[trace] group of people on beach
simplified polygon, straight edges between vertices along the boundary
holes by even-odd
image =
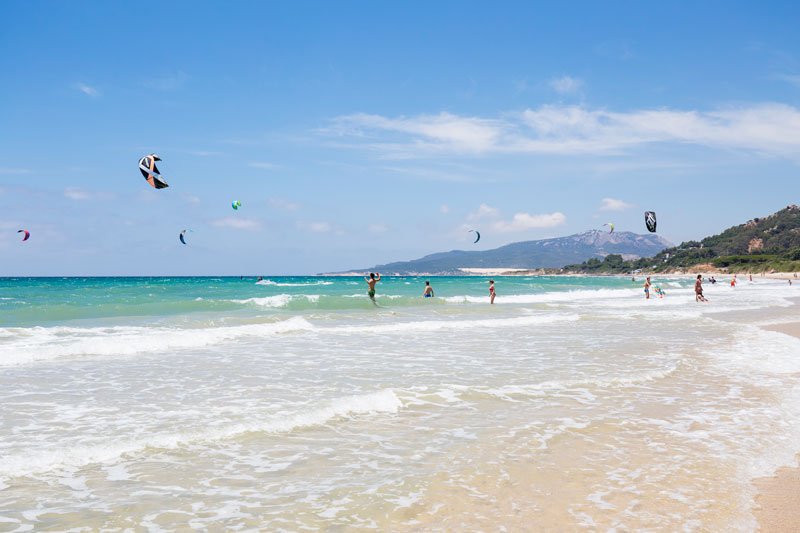
[[[374,273],[370,272],[368,276],[365,276],[365,280],[368,285],[368,296],[373,303],[377,305],[375,300],[376,290],[376,285],[381,279],[380,273]],[[435,296],[434,291],[429,281],[425,281],[425,286],[423,292],[423,298],[430,298]],[[494,280],[489,280],[489,288],[490,304],[493,304],[496,296]]]

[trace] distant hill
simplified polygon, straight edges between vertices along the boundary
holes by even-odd
[[[379,265],[357,271],[376,271],[387,274],[449,274],[460,273],[459,268],[499,268],[522,269],[558,268],[567,264],[592,258],[602,258],[609,254],[619,254],[629,259],[653,255],[672,244],[657,235],[640,235],[629,232],[617,232],[610,234],[605,231],[595,230],[565,237],[512,243],[495,249],[482,251],[470,251],[456,250],[428,255],[419,259]]]
[[[623,257],[608,255],[603,261],[592,259],[580,264],[568,265],[566,269],[577,272],[620,273],[640,269],[659,272],[697,267],[723,269],[735,272],[758,272],[771,270],[788,272],[800,270],[800,206],[790,205],[785,208],[764,218],[755,218],[743,224],[729,228],[717,235],[711,236],[699,241],[689,241],[661,251],[652,258],[630,261]]]

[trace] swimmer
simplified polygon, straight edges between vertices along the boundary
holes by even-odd
[[[423,295],[426,298],[434,297],[434,292],[431,286],[429,281],[425,281],[425,286],[424,290]]]
[[[496,295],[495,289],[494,280],[490,280],[489,283],[490,304],[494,304],[494,302]]]
[[[368,291],[368,295],[372,302],[377,305],[375,298],[375,292],[376,294],[375,287],[376,283],[382,279],[379,273],[369,273],[369,277],[364,277],[369,287]]]

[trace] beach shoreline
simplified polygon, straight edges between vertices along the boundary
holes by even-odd
[[[753,503],[753,512],[759,524],[760,530],[765,533],[779,533],[795,531],[800,527],[800,449],[796,456],[796,465],[781,467],[771,476],[753,479],[753,483],[758,492]],[[762,326],[763,329],[800,338],[800,321],[795,322],[783,323]],[[797,303],[790,309],[796,309]]]

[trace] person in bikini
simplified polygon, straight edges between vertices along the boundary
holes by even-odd
[[[696,279],[695,286],[696,302],[707,302],[708,300],[703,296],[702,281],[702,275],[698,274]]]
[[[490,283],[489,288],[490,300],[490,304],[493,304],[496,296],[495,288],[494,284],[494,280],[490,280],[489,283]]]
[[[375,302],[375,292],[376,294],[375,287],[377,282],[381,280],[381,277],[379,273],[373,273],[369,273],[369,277],[364,277],[369,287],[368,291],[368,295],[374,304]]]

